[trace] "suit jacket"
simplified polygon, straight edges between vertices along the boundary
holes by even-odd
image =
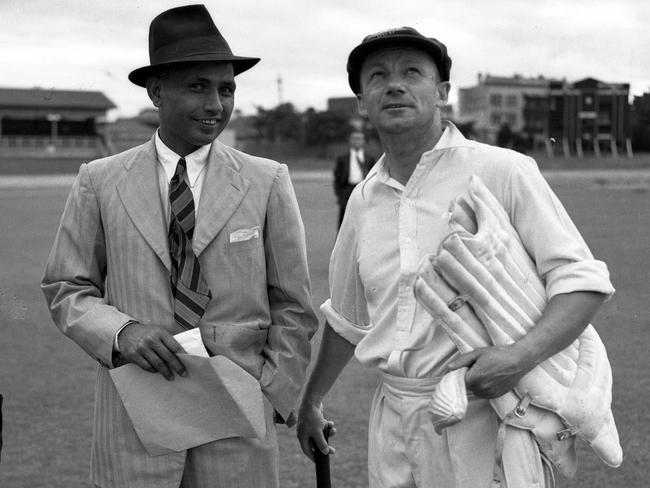
[[[334,188],[338,201],[339,205],[345,205],[349,197],[354,186],[350,186],[348,182],[350,167],[349,162],[350,154],[349,149],[346,153],[337,157],[334,172]],[[376,162],[376,158],[366,151],[364,151],[364,163],[361,165],[362,167],[363,176],[365,177]]]
[[[41,285],[56,325],[100,364],[97,375],[94,434],[90,475],[96,484],[114,486],[116,476],[140,476],[159,488],[180,479],[186,453],[149,457],[141,446],[109,374],[114,336],[119,328],[129,320],[162,325],[173,334],[183,330],[174,323],[166,219],[163,214],[157,177],[157,155],[153,141],[113,156],[82,165],[69,195]],[[269,160],[250,156],[215,141],[211,148],[196,219],[193,247],[213,296],[199,324],[206,348],[212,353],[225,355],[257,378],[269,403],[286,420],[295,406],[310,356],[310,340],[318,325],[312,309],[303,224],[286,166]],[[252,238],[241,241],[230,236],[238,230],[258,228],[259,232],[243,232]]]

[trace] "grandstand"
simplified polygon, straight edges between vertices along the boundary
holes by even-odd
[[[81,158],[85,159],[99,156],[109,153],[104,133],[107,111],[117,106],[101,92],[45,89],[0,88],[0,158],[18,159],[23,158]]]

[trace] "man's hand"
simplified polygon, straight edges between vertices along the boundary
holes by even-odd
[[[454,370],[464,366],[469,367],[465,379],[467,389],[471,391],[477,396],[483,398],[496,398],[506,393],[514,388],[520,380],[534,365],[521,356],[513,345],[507,346],[497,346],[482,348],[461,355],[448,365],[448,369]]]
[[[303,400],[298,414],[297,429],[297,436],[302,450],[307,457],[314,461],[314,448],[319,450],[325,455],[332,454],[336,451],[333,447],[329,446],[323,432],[327,429],[330,437],[334,435],[336,431],[334,427],[334,423],[325,419],[322,413],[322,407]]]
[[[522,377],[538,364],[572,344],[583,331],[608,295],[596,292],[577,291],[569,293],[555,295],[549,301],[539,321],[522,337],[510,345],[496,346],[478,349],[469,353],[463,354],[449,364],[448,369],[457,369],[463,366],[470,367],[466,376],[466,387],[479,397],[492,398],[500,396],[513,389]]]
[[[126,362],[135,364],[146,371],[153,373],[158,372],[169,381],[173,380],[174,372],[181,376],[185,375],[186,371],[184,366],[176,355],[185,351],[170,333],[160,326],[132,323],[121,330],[118,336],[118,344],[121,357]]]

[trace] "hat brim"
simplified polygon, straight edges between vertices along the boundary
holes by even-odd
[[[365,60],[371,53],[384,48],[408,46],[421,49],[431,55],[437,66],[441,72],[440,61],[445,54],[436,44],[425,38],[406,34],[408,35],[395,35],[379,38],[362,43],[352,50],[348,58],[347,68],[349,85],[355,94],[359,93],[360,89],[360,73],[362,65]],[[442,81],[448,81],[449,77],[447,73],[440,72],[441,77],[446,78]]]
[[[233,56],[226,57],[218,55],[209,55],[205,56],[198,56],[190,58],[184,58],[180,60],[151,65],[136,69],[129,73],[128,78],[131,82],[141,87],[146,87],[147,79],[160,73],[172,65],[190,64],[192,63],[209,61],[218,62],[228,62],[232,63],[235,76],[251,68],[259,62],[260,58]]]

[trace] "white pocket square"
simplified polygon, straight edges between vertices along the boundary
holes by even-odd
[[[248,229],[239,229],[231,233],[229,238],[229,242],[232,243],[247,241],[251,239],[256,239],[260,237],[260,228],[258,226]]]

